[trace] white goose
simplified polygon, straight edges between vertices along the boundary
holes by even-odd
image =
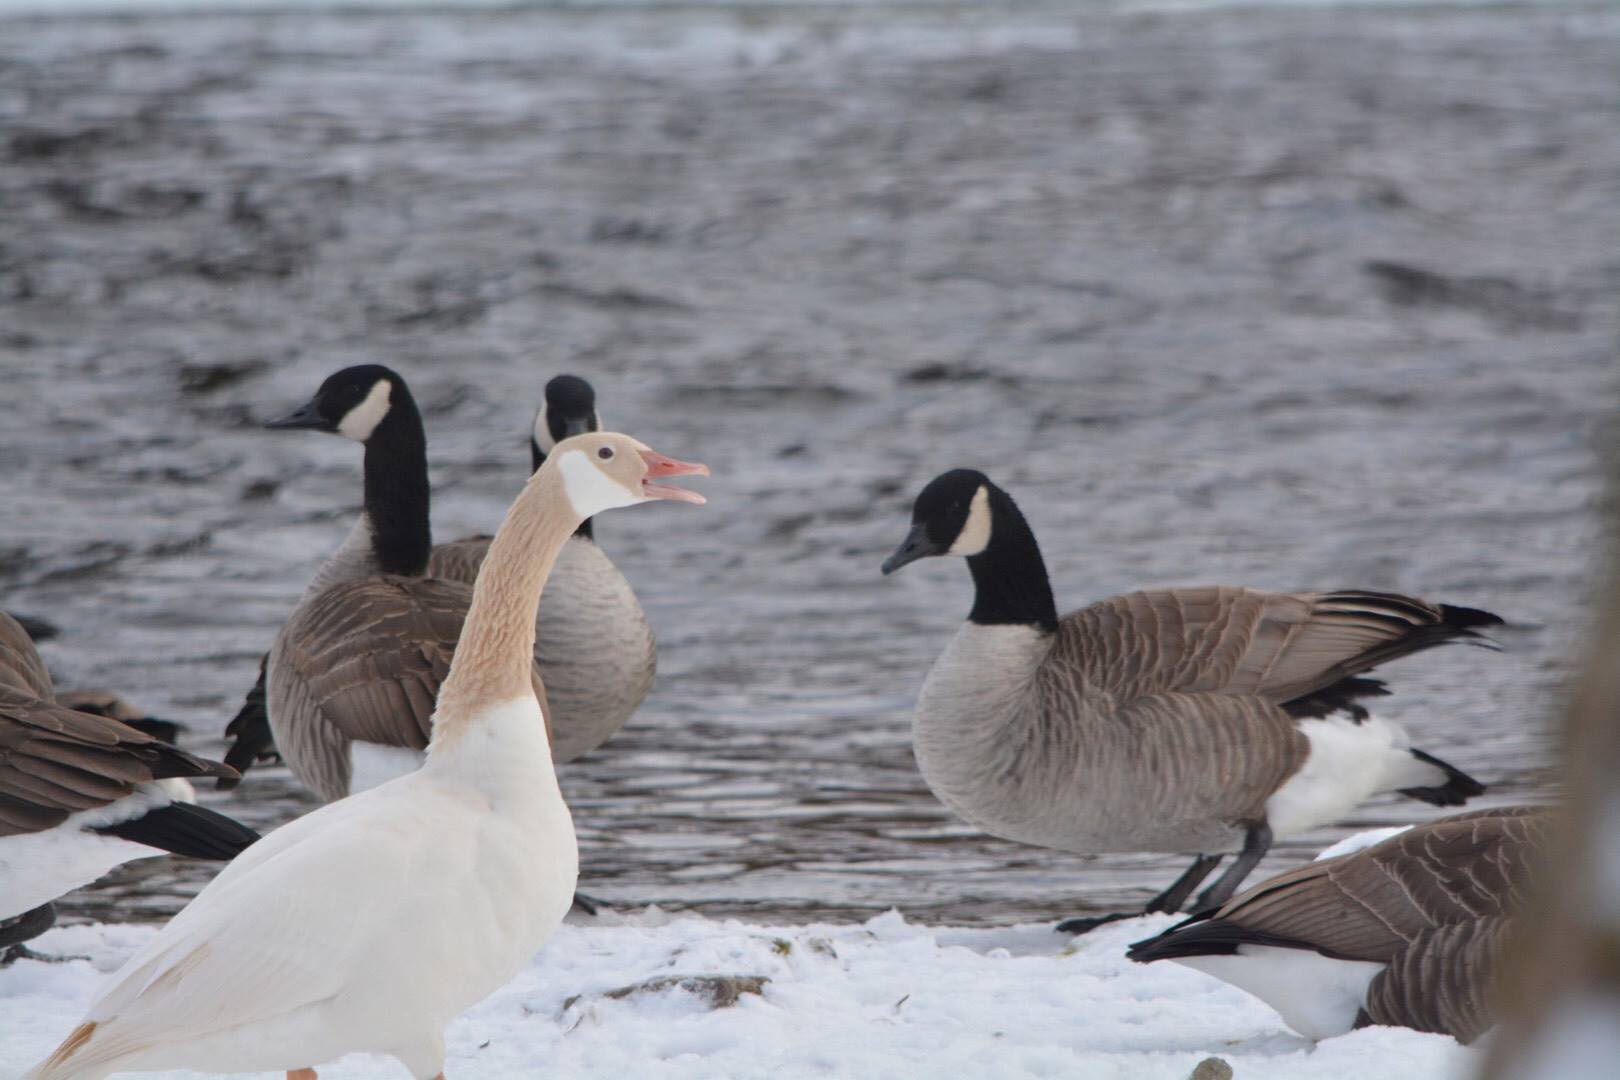
[[[82,1024],[30,1076],[36,1080],[94,1080],[117,1070],[185,1068],[214,1072],[285,1070],[296,1080],[314,1080],[312,1065],[361,1050],[395,1056],[420,1080],[442,1076],[445,1024],[515,975],[568,911],[577,874],[577,850],[570,814],[557,786],[542,710],[531,681],[535,618],[542,586],[567,538],[582,520],[603,510],[666,498],[702,503],[702,497],[650,478],[708,472],[704,466],[673,462],[623,434],[591,433],[562,442],[513,503],[484,563],[450,671],[440,688],[428,758],[420,770],[316,810],[271,834],[225,870],[116,975]]]

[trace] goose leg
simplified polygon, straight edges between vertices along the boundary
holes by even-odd
[[[1078,917],[1065,920],[1055,928],[1059,932],[1078,935],[1110,922],[1158,912],[1178,912],[1188,896],[1214,869],[1224,856],[1218,855],[1198,855],[1191,865],[1165,890],[1150,900],[1140,912],[1123,912],[1091,917]]]
[[[312,1068],[307,1067],[294,1070],[290,1070],[286,1072],[286,1080],[317,1080],[317,1072]]]
[[[1222,905],[1234,894],[1239,886],[1270,848],[1273,837],[1268,823],[1263,821],[1249,827],[1246,833],[1243,848],[1227,871],[1198,897],[1197,910],[1205,910]]]
[[[0,920],[0,947],[8,946],[21,943],[39,935],[52,926],[55,920],[55,911],[51,901],[6,920]]]
[[[1216,867],[1223,858],[1221,854],[1209,855],[1199,854],[1182,875],[1165,890],[1148,902],[1144,909],[1144,913],[1175,913],[1180,912],[1188,897]]]

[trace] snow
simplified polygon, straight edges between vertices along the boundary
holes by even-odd
[[[1204,1057],[1220,1056],[1245,1080],[1362,1078],[1375,1074],[1437,1078],[1469,1076],[1481,1056],[1446,1037],[1384,1027],[1358,1031],[1314,1045],[1290,1032],[1268,1007],[1223,983],[1173,963],[1139,965],[1124,959],[1125,945],[1171,925],[1170,915],[1114,923],[1073,941],[1043,923],[994,930],[915,926],[893,911],[860,924],[775,927],[652,911],[565,924],[520,977],[450,1026],[447,1076],[485,1080],[536,1076],[669,1078],[926,1077],[1084,1077],[1088,1080],[1185,1080]],[[157,929],[151,925],[87,925],[56,928],[30,944],[40,953],[94,957],[55,964],[24,960],[0,971],[0,1077],[15,1076],[43,1056],[73,1027],[104,978]],[[760,976],[769,981],[722,1009],[684,988],[666,988],[609,998],[608,991],[674,976]],[[356,1055],[320,1070],[323,1080],[405,1076],[393,1060]]]
[[[1360,831],[1350,835],[1322,850],[1313,861],[1319,861],[1353,853],[1365,849],[1410,829],[1411,825],[1401,825]]]

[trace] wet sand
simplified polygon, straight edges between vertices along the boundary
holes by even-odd
[[[1613,80],[1620,11],[1539,6],[1090,16],[1057,10],[789,9],[104,18],[0,21],[0,361],[9,393],[0,448],[10,507],[0,539],[0,604],[62,627],[45,651],[61,686],[108,686],[191,726],[188,746],[212,754],[280,620],[356,511],[360,453],[342,440],[258,429],[348,362],[384,361],[405,373],[427,413],[438,537],[492,528],[525,475],[524,435],[545,379],[572,370],[595,382],[607,422],[714,469],[708,508],[655,507],[603,519],[597,536],[638,589],[661,642],[659,684],[624,734],[564,775],[584,846],[584,888],[607,899],[790,920],[860,915],[893,906],[924,920],[1007,923],[1141,901],[1180,868],[1167,856],[1075,858],[990,840],[952,819],[923,787],[909,753],[908,712],[924,673],[970,605],[965,569],[939,560],[879,577],[919,485],[954,464],[982,467],[1017,496],[1041,538],[1062,610],[1134,586],[1193,583],[1397,589],[1498,611],[1512,621],[1500,653],[1458,648],[1389,666],[1388,707],[1423,745],[1490,783],[1499,802],[1549,795],[1547,729],[1587,613],[1604,431],[1615,415],[1617,111]],[[160,859],[123,872],[63,904],[69,917],[148,918],[171,912],[209,873]],[[284,821],[309,805],[279,768],[212,802],[256,825]],[[1385,799],[1345,824],[1413,820],[1430,808]],[[1261,870],[1276,870],[1345,829],[1283,844]]]

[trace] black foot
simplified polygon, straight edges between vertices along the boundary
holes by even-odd
[[[35,908],[0,922],[0,947],[17,945],[41,934],[52,927],[55,921],[55,911],[52,903],[48,902]]]
[[[39,953],[24,944],[16,944],[0,949],[0,969],[20,960],[30,960],[48,963],[62,963],[79,960],[89,961],[91,957],[83,955],[59,955]]]
[[[604,901],[576,891],[574,895],[571,912],[577,912],[587,915],[596,916],[602,908],[610,906]]]
[[[1100,916],[1071,918],[1061,922],[1054,928],[1057,932],[1078,935],[1086,933],[1104,924],[1139,917],[1142,912],[1120,912]]]

